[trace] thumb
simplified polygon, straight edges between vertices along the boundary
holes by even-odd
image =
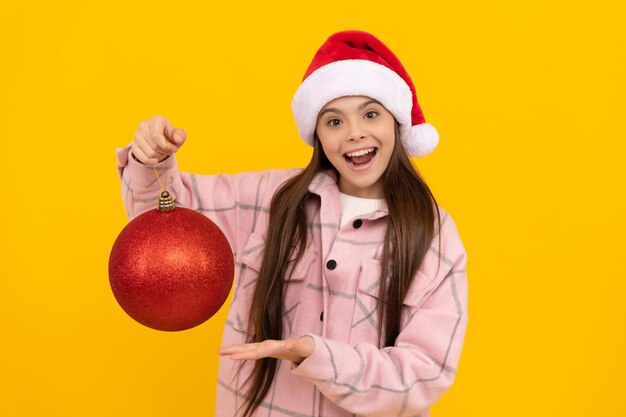
[[[298,339],[292,339],[288,340],[285,344],[285,349],[286,349],[296,354],[301,356],[306,357],[310,356],[314,351],[315,343],[313,339],[309,336],[305,336]]]
[[[179,147],[181,146],[186,139],[186,132],[182,129],[178,128],[174,128],[169,121],[165,121],[165,124],[163,128],[163,133],[166,139],[171,143]]]
[[[180,128],[176,128],[173,133],[172,138],[175,144],[179,146],[181,146],[185,141],[187,136],[185,130],[184,130]]]

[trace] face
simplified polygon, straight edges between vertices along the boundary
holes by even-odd
[[[341,192],[350,195],[365,198],[384,198],[382,176],[386,169],[394,148],[395,138],[395,120],[392,114],[388,111],[376,100],[363,96],[344,96],[336,99],[326,104],[319,113],[316,127],[316,131],[326,156],[339,173],[338,186]]]

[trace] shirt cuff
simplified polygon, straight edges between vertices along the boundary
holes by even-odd
[[[317,381],[334,382],[338,377],[343,363],[342,358],[338,357],[332,352],[327,340],[318,335],[311,333],[307,333],[301,336],[309,336],[313,338],[315,343],[315,347],[313,353],[299,364],[292,363],[291,368],[291,373],[308,379]]]
[[[131,151],[132,146],[132,142],[124,147],[116,149],[117,164],[119,177],[122,178],[123,171],[127,168],[133,178],[142,179],[144,183],[148,183],[155,179],[154,169],[152,165],[148,165],[144,164],[134,157]],[[154,167],[161,173],[160,168],[167,167],[167,169],[176,166],[176,161],[173,154],[158,162]]]

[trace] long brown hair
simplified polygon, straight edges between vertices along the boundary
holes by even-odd
[[[400,332],[403,301],[410,285],[435,235],[434,222],[436,214],[439,228],[441,224],[435,198],[408,156],[401,141],[398,124],[396,122],[394,150],[388,166],[383,175],[385,199],[389,210],[387,228],[383,246],[382,271],[379,299],[390,301],[378,303],[378,327],[379,337],[384,337],[384,346],[392,346]],[[299,262],[303,255],[307,240],[307,222],[305,205],[310,195],[308,186],[319,171],[334,168],[324,153],[319,138],[315,135],[313,156],[304,170],[281,185],[272,198],[269,214],[269,222],[263,258],[250,310],[248,326],[249,344],[271,339],[279,340],[283,338],[282,317],[283,295],[282,285],[286,272],[287,263],[296,247],[300,246],[294,262]],[[250,417],[259,406],[269,390],[276,373],[278,360],[274,358],[266,358],[255,361],[253,370],[244,385],[249,388],[243,405],[245,417]]]

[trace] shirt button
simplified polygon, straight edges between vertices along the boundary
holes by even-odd
[[[323,312],[324,314],[323,310],[320,315],[320,321],[323,321]]]
[[[334,270],[336,268],[337,264],[338,263],[334,260],[332,259],[327,262],[326,267],[330,270]]]
[[[358,219],[353,222],[353,227],[357,229],[361,227],[363,222],[361,219]]]

